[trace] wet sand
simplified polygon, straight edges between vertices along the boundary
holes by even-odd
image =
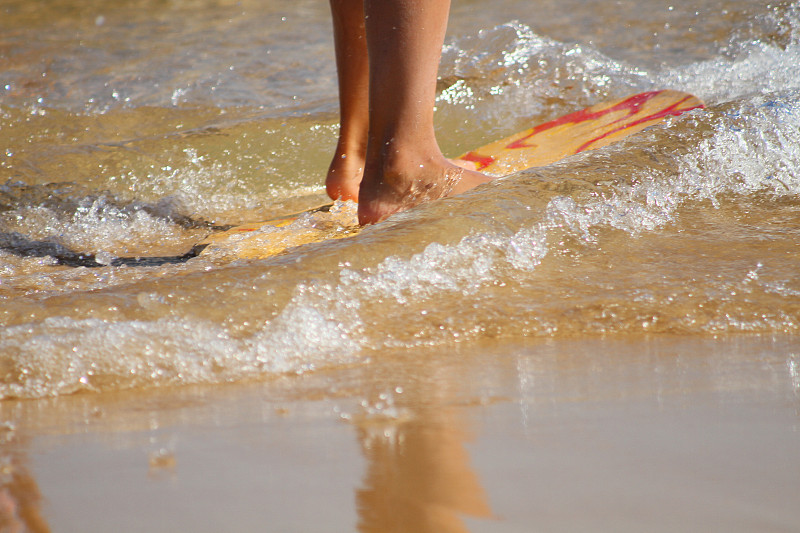
[[[477,343],[445,353],[440,350],[386,353],[364,365],[227,385],[64,396],[50,399],[0,402],[3,425],[0,509],[7,525],[19,518],[33,531],[278,531],[282,532],[381,531],[522,531],[797,531],[800,526],[800,461],[800,339],[783,336],[676,337],[656,336],[527,341],[519,339]]]

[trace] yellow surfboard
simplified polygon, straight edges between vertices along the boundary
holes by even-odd
[[[571,155],[611,144],[666,119],[703,106],[702,101],[692,95],[677,91],[664,90],[641,93],[611,102],[599,104],[533,127],[466,153],[457,158],[457,162],[485,173],[500,176],[529,168],[550,164]],[[355,222],[340,224],[324,223],[324,216],[319,216],[320,223],[299,224],[286,228],[300,218],[311,219],[330,210],[332,205],[328,204],[294,215],[234,227],[225,231],[212,234],[194,248],[195,254],[215,253],[234,258],[263,258],[272,256],[299,245],[355,235],[359,229]]]

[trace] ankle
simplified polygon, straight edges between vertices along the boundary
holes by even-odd
[[[406,181],[434,172],[446,164],[446,160],[434,143],[433,148],[415,143],[407,144],[396,141],[392,139],[380,146],[378,150],[370,150],[367,154],[365,165],[365,174],[373,178],[378,178],[382,183],[391,184],[397,180]]]

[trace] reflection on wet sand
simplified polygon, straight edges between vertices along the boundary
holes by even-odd
[[[51,531],[41,512],[42,496],[36,481],[27,468],[25,458],[12,451],[0,457],[0,513],[0,533],[47,533]],[[10,443],[4,442],[3,449]]]
[[[361,481],[345,499],[352,502],[356,516],[355,528],[362,533],[394,532],[437,533],[468,532],[464,517],[491,518],[492,514],[484,488],[472,466],[466,445],[478,430],[470,418],[475,412],[465,407],[459,393],[459,380],[452,381],[451,357],[442,357],[442,362],[430,357],[423,360],[406,361],[406,369],[415,368],[421,372],[399,377],[397,365],[390,365],[389,373],[394,394],[386,394],[388,383],[381,378],[371,381],[358,395],[362,400],[344,418],[351,422],[342,428],[355,435],[365,466],[359,468]],[[135,435],[150,434],[150,446],[158,428],[193,424],[205,417],[230,420],[231,407],[224,400],[225,390],[202,389],[188,392],[174,391],[143,392],[131,391],[119,395],[86,395],[66,396],[43,402],[5,402],[0,416],[18,420],[37,418],[39,431],[43,426],[65,435],[86,433],[125,442],[135,456],[143,444]],[[0,532],[49,532],[50,528],[44,517],[54,509],[46,503],[58,495],[49,491],[46,478],[40,491],[35,469],[29,469],[26,464],[34,462],[34,444],[12,425],[0,445]],[[174,447],[160,447],[139,464],[148,471],[141,479],[150,484],[168,477],[173,484],[180,485],[192,477],[191,469],[204,470],[207,465],[192,462],[191,451],[183,450],[182,468],[178,469]],[[286,390],[287,398],[309,401],[313,393],[294,386]],[[238,415],[250,420],[254,414],[241,404],[250,405],[240,396],[235,396]],[[274,494],[271,483],[262,479],[257,485],[268,495]],[[228,500],[237,499],[237,488],[229,487]],[[283,394],[276,388],[270,401],[276,402]],[[276,410],[281,421],[289,410]],[[108,476],[102,476],[94,482],[109,483]],[[182,492],[191,493],[196,487],[186,485]],[[266,463],[266,472],[276,465],[268,459]],[[265,453],[278,453],[280,447],[271,450],[268,445]],[[80,482],[92,486],[90,476]],[[220,462],[230,463],[231,457],[221,457]]]
[[[357,505],[360,519],[358,527],[362,533],[372,533],[392,531],[425,532],[468,532],[459,515],[490,517],[491,513],[485,494],[477,476],[470,467],[468,454],[463,445],[466,435],[454,413],[427,409],[418,417],[408,421],[359,425],[358,432],[364,455],[368,462],[363,488],[357,492]]]
[[[362,488],[357,491],[356,498],[359,520],[358,529],[361,533],[396,532],[437,532],[450,533],[469,531],[461,519],[462,515],[483,518],[492,517],[486,495],[478,477],[471,467],[469,455],[463,444],[470,438],[468,423],[463,417],[464,413],[441,390],[434,392],[421,388],[402,391],[402,405],[393,406],[392,416],[363,417],[355,421],[358,437],[367,465]]]

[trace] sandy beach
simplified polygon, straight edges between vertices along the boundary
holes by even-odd
[[[68,396],[35,401],[3,402],[3,495],[7,532],[14,517],[25,522],[31,531],[204,531],[359,532],[704,531],[795,531],[800,525],[800,466],[796,460],[800,442],[800,342],[791,337],[647,337],[502,343],[452,350],[389,353],[367,365],[230,385]]]

